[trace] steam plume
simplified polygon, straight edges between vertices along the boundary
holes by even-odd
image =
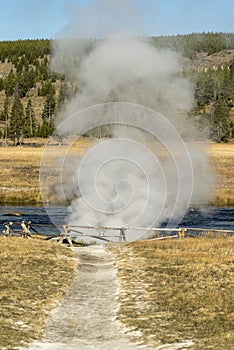
[[[140,10],[135,1],[114,1],[101,0],[73,8],[70,23],[60,35],[63,39],[55,41],[52,69],[72,76],[77,85],[78,91],[72,100],[65,106],[65,110],[58,116],[57,123],[59,132],[75,132],[81,134],[93,127],[105,124],[119,124],[112,130],[116,139],[96,145],[91,149],[83,160],[78,158],[72,160],[72,169],[69,165],[70,157],[66,161],[66,168],[72,181],[61,188],[67,198],[71,200],[70,219],[73,223],[84,223],[94,225],[132,225],[145,226],[158,225],[164,220],[171,218],[180,220],[191,203],[198,206],[209,200],[212,183],[211,177],[206,176],[209,171],[207,158],[195,146],[191,147],[189,143],[185,144],[180,135],[186,133],[187,139],[193,135],[194,127],[185,123],[185,117],[193,104],[193,90],[189,81],[181,76],[180,56],[168,50],[157,50],[146,38],[133,36],[133,32],[139,34],[144,26],[140,19]],[[103,38],[96,41],[86,39],[95,37]],[[167,151],[167,157],[162,157],[162,150]],[[152,146],[146,146],[150,139]]]

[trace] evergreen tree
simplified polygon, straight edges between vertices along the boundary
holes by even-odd
[[[69,91],[68,86],[66,82],[62,83],[61,84],[58,97],[57,102],[57,109],[58,111],[61,110],[62,107],[66,101],[67,99],[68,101],[69,95]]]
[[[49,123],[50,124],[54,115],[55,111],[56,104],[54,95],[52,94],[51,94],[47,96],[44,106],[42,114],[43,119],[48,119]]]
[[[17,83],[19,91],[20,97],[25,97],[27,93],[31,88],[35,87],[35,74],[33,70],[29,70],[17,76]]]
[[[5,126],[4,133],[6,139],[8,136],[8,132],[9,116],[9,99],[10,98],[6,97],[4,103],[3,110],[0,115],[0,120],[4,122],[5,122]]]
[[[4,88],[4,81],[1,77],[0,79],[0,90],[1,92]]]
[[[47,120],[43,120],[42,125],[40,127],[40,131],[38,133],[40,134],[37,136],[41,137],[46,138],[52,135],[53,131],[54,131],[54,127],[53,126],[51,122],[50,124]]]
[[[211,130],[211,135],[216,141],[221,142],[221,141],[226,142],[231,138],[232,134],[231,126],[231,122],[229,113],[230,109],[224,99],[223,99],[219,96],[215,104],[214,114],[213,116]]]
[[[55,89],[51,81],[50,80],[43,83],[43,81],[40,89],[38,89],[38,95],[40,96],[55,95]]]
[[[12,110],[11,108],[10,123],[9,132],[10,136],[14,141],[14,145],[21,143],[22,137],[23,139],[23,135],[24,121],[25,123],[24,116],[24,111],[23,106],[18,95],[16,94],[13,101]]]
[[[38,94],[41,98],[37,99],[36,103],[38,108],[33,111],[32,103],[28,101],[28,105],[25,111],[25,124],[21,129],[26,136],[35,135],[48,135],[52,132],[54,115],[60,110],[67,99],[78,92],[79,86],[75,84],[72,76],[54,72],[50,72],[49,67],[51,48],[51,42],[47,40],[19,40],[14,42],[0,42],[0,61],[14,66],[8,75],[5,71],[0,78],[0,91],[5,91],[6,99],[3,109],[0,113],[0,119],[5,126],[5,136],[9,137],[9,131],[6,127],[10,122],[9,104],[16,99],[15,94],[21,99],[27,97],[32,98],[36,97],[34,88],[38,87]],[[195,88],[195,104],[192,116],[195,123],[199,126],[199,131],[210,130],[210,135],[212,140],[227,141],[233,137],[233,125],[230,109],[234,107],[234,59],[230,59],[230,64],[226,60],[231,52],[224,52],[225,61],[219,53],[214,61],[216,68],[211,67],[213,58],[206,58],[206,62],[211,61],[208,69],[201,65],[199,69],[191,61],[183,67],[182,77],[191,79]],[[234,33],[193,33],[188,35],[165,36],[150,38],[151,42],[158,48],[169,48],[176,51],[192,60],[197,57],[197,53],[212,54],[224,49],[234,50]],[[87,55],[92,51],[96,44],[95,40],[90,40],[83,54]],[[77,54],[70,57],[72,65],[79,65],[80,59]],[[43,113],[39,115],[42,105]],[[33,116],[31,125],[30,116]],[[104,128],[100,131],[105,134]],[[221,63],[218,68],[219,58]],[[60,90],[56,89],[60,84]],[[201,131],[198,136],[201,137]]]
[[[0,120],[6,122],[8,121],[9,105],[9,99],[10,98],[6,97],[4,102],[3,109],[1,112],[0,116]]]
[[[14,92],[16,84],[16,77],[13,72],[13,70],[11,70],[6,79],[5,84],[5,93],[7,97],[12,96]]]
[[[25,120],[24,127],[23,131],[24,137],[31,137],[35,135],[35,128],[36,124],[35,117],[35,113],[33,108],[31,99],[29,99],[25,110]]]
[[[37,137],[41,137],[41,125],[39,124],[38,123],[37,128],[36,126],[34,133],[35,131],[35,136]]]

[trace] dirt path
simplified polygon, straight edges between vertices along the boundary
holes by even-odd
[[[145,346],[131,343],[124,332],[125,330],[123,326],[116,318],[118,307],[117,297],[118,293],[118,281],[116,277],[116,272],[113,255],[106,250],[104,245],[81,248],[74,248],[78,255],[79,262],[76,276],[72,287],[67,295],[57,308],[53,311],[47,325],[45,336],[42,341],[33,343],[29,347],[21,350],[95,350],[136,350],[149,349]],[[187,349],[188,343],[181,344],[167,345],[159,346],[155,350],[165,349],[169,350]]]

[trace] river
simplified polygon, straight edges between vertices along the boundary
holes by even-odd
[[[4,227],[4,222],[9,222],[18,223],[24,220],[30,220],[38,232],[47,235],[59,233],[59,230],[55,227],[46,227],[42,225],[51,225],[52,223],[50,218],[52,217],[54,223],[61,226],[61,225],[66,224],[67,210],[65,207],[59,206],[52,206],[45,208],[42,206],[11,206],[0,206],[0,235]],[[190,227],[219,229],[234,230],[234,207],[220,208],[212,208],[214,207],[201,210],[197,209],[189,209],[179,226],[182,227]],[[19,216],[11,216],[15,213],[21,214]],[[162,227],[166,225],[165,222]]]

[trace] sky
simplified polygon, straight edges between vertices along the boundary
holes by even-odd
[[[234,0],[130,0],[138,4],[138,8],[141,18],[140,20],[144,27],[144,34],[149,35],[167,35],[186,34],[194,32],[206,32],[210,31],[219,32],[234,32]],[[54,39],[66,28],[69,22],[75,20],[75,13],[80,10],[92,7],[92,2],[107,2],[109,5],[118,0],[28,0],[0,0],[0,40],[36,39],[40,38]],[[90,27],[93,29],[89,34],[95,35],[95,26],[97,21],[106,21],[103,16],[96,17],[94,9],[91,17],[88,11],[82,12],[82,16],[78,14],[78,18],[86,24],[86,29]],[[123,15],[127,15],[129,19],[133,16],[131,12],[124,11]],[[76,3],[79,6],[77,11]]]

